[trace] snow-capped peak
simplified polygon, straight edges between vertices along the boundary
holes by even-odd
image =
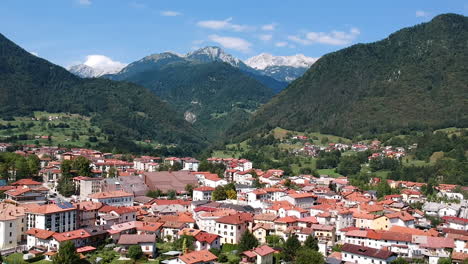
[[[238,58],[236,58],[229,54],[224,52],[220,47],[213,46],[209,46],[194,51],[189,53],[185,56],[186,58],[191,59],[202,61],[204,62],[209,61],[222,61],[230,64],[233,66],[238,67],[241,62]]]
[[[247,65],[255,69],[262,70],[270,66],[288,66],[298,68],[306,68],[310,67],[313,63],[317,61],[317,58],[308,57],[302,54],[298,54],[290,56],[274,56],[270,54],[266,53],[262,53],[258,55],[250,58],[245,61]]]
[[[74,65],[68,68],[68,71],[80,77],[85,78],[89,78],[98,77],[104,74],[103,71],[99,70],[84,64],[77,64],[79,65]]]
[[[118,61],[115,61],[108,57],[103,55],[88,55],[85,62],[81,64],[75,65],[68,68],[68,70],[78,76],[86,78],[97,77],[101,76],[105,74],[113,74],[118,72],[127,65],[126,64]]]

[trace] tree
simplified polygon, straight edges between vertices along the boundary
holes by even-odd
[[[40,159],[35,155],[29,155],[27,158],[27,164],[29,169],[29,173],[32,175],[37,175],[40,169]]]
[[[234,190],[230,189],[226,191],[226,195],[228,199],[236,200],[237,198],[237,192]]]
[[[77,170],[79,176],[91,176],[92,173],[91,172],[90,161],[86,158],[82,156],[80,156],[73,160],[72,164],[72,168],[76,170]]]
[[[440,264],[451,264],[452,262],[451,258],[440,258],[437,263]]]
[[[259,243],[256,237],[248,230],[246,230],[242,235],[239,244],[239,248],[240,252],[242,252],[253,249],[259,245]]]
[[[167,194],[167,198],[170,200],[174,200],[175,199],[177,194],[175,190],[168,190]]]
[[[80,262],[80,257],[76,251],[75,244],[71,241],[66,241],[62,243],[61,242],[59,250],[57,254],[53,256],[52,260],[53,260],[52,264],[75,264]]]
[[[212,200],[217,201],[221,200],[225,200],[227,199],[227,195],[225,190],[223,186],[219,186],[217,187],[216,187],[212,194]]]
[[[301,244],[296,235],[291,235],[286,241],[284,245],[284,251],[283,249],[284,256],[284,260],[287,261],[292,261],[295,257],[298,250],[301,246]]]
[[[308,248],[303,248],[297,252],[296,261],[295,259],[295,264],[323,264],[325,263],[323,255],[319,252],[314,250],[306,249]]]
[[[353,156],[342,156],[338,164],[337,171],[338,173],[346,176],[351,175],[358,173],[361,169],[361,165],[359,160],[357,156],[355,155],[351,155]]]
[[[385,179],[382,179],[380,183],[378,184],[376,190],[377,188],[377,197],[380,198],[385,197],[383,196],[388,195],[392,193],[392,190],[388,183]]]
[[[184,250],[192,250],[196,249],[194,247],[195,239],[193,236],[185,235],[181,235],[179,239],[175,240],[173,244],[173,249],[176,250],[184,252]]]
[[[69,160],[63,160],[61,163],[61,169],[62,177],[69,178],[71,178],[72,162]]]
[[[318,251],[319,247],[318,246],[318,242],[316,238],[314,236],[310,235],[309,235],[305,241],[304,243],[304,247],[313,250]]]
[[[281,237],[277,235],[268,235],[270,236],[266,236],[266,240],[267,244],[271,247],[279,247],[282,243],[283,241]]]
[[[193,194],[193,190],[194,188],[192,184],[188,184],[185,186],[185,190],[189,196],[192,196]]]
[[[396,258],[395,260],[390,263],[394,264],[408,264],[408,263],[404,258],[400,257]]]
[[[135,260],[139,259],[143,256],[143,252],[141,248],[141,246],[137,245],[131,245],[128,250],[127,256],[132,259]]]
[[[155,189],[157,190],[151,190],[146,193],[146,196],[153,198],[157,198],[163,195],[162,191],[159,189]]]
[[[109,168],[108,175],[109,178],[113,178],[117,176],[117,169],[113,166]]]

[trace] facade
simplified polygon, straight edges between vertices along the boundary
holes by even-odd
[[[24,233],[26,230],[26,215],[23,207],[17,206],[12,204],[4,203],[0,203],[0,250],[13,248],[17,246],[25,237]]]
[[[71,204],[67,202],[62,203],[42,205],[33,207],[27,209],[26,213],[27,217],[27,229],[35,228],[39,229],[52,231],[57,232],[64,232],[71,231],[77,229],[77,209]]]
[[[344,244],[342,248],[342,259],[344,262],[364,264],[387,264],[392,262],[396,258],[396,254],[391,252],[387,250],[368,247],[356,245],[348,244]]]
[[[111,191],[107,192],[101,192],[93,194],[88,196],[91,201],[95,202],[99,202],[107,205],[116,206],[133,206],[134,201],[134,197],[133,194],[122,191]]]

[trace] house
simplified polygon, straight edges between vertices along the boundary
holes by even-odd
[[[31,179],[21,179],[19,180],[10,184],[13,186],[15,186],[20,187],[25,186],[32,189],[37,188],[42,186],[42,183],[40,182],[35,181]]]
[[[32,228],[26,231],[27,239],[27,248],[30,249],[37,249],[43,252],[45,252],[49,251],[50,247],[50,242],[52,238],[52,237],[55,233],[56,232],[52,231],[36,228]]]
[[[212,193],[215,189],[216,188],[206,186],[202,186],[202,187],[195,188],[193,191],[193,201],[207,200],[211,200],[211,197]]]
[[[178,262],[176,263],[185,264],[211,264],[216,263],[213,261],[217,260],[217,258],[214,254],[207,250],[202,250],[200,251],[195,251],[188,253],[182,255],[178,257]]]
[[[183,166],[182,170],[191,171],[198,171],[198,169],[200,162],[197,160],[193,158],[182,158],[182,166]]]
[[[315,203],[317,196],[313,194],[309,193],[294,193],[286,196],[283,199],[287,201],[296,206],[303,208],[308,208],[312,207]]]
[[[78,227],[82,227],[95,226],[98,217],[98,213],[99,209],[104,205],[101,202],[84,201],[76,204],[75,205],[78,211],[77,214],[77,225]]]
[[[468,219],[464,218],[449,216],[445,216],[441,219],[445,221],[444,225],[448,228],[462,230],[468,231]]]
[[[96,222],[97,225],[101,225],[107,227],[117,224],[136,220],[137,209],[130,207],[124,207],[126,206],[118,207],[105,205],[98,210],[98,216]]]
[[[85,199],[90,195],[101,192],[102,190],[102,183],[103,179],[101,178],[81,177],[75,177],[74,180],[77,180],[79,183],[80,195],[80,199],[84,200]]]
[[[351,263],[368,264],[385,264],[390,263],[396,258],[396,254],[390,251],[384,249],[380,249],[362,246],[350,244],[344,244],[342,247],[342,251],[341,255],[342,257],[342,261]]]
[[[26,210],[27,224],[27,229],[35,228],[39,229],[52,231],[57,232],[65,232],[75,230],[77,227],[77,211],[76,207],[72,204],[67,202],[63,202],[63,203],[40,205],[28,207]]]
[[[263,246],[258,247],[248,251],[245,251],[241,254],[245,256],[242,260],[243,263],[262,264],[273,264],[274,262],[273,255],[276,251],[272,248],[267,245],[263,245]]]
[[[49,244],[49,250],[54,251],[58,251],[60,247],[60,244],[66,241],[70,241],[74,244],[77,249],[77,251],[81,248],[88,246],[92,246],[96,247],[102,243],[102,241],[106,239],[107,235],[107,231],[101,228],[94,227],[88,228],[75,230],[66,232],[58,233],[53,234],[51,240]]]
[[[144,254],[152,258],[156,257],[156,235],[140,234],[122,234],[119,239],[117,244],[123,247],[123,252],[126,254],[130,246],[135,245],[139,245]]]
[[[108,192],[99,192],[88,196],[89,199],[94,202],[99,202],[107,205],[116,206],[133,206],[134,198],[133,194],[125,192],[126,191],[110,191]]]
[[[24,233],[26,230],[26,217],[25,210],[23,207],[8,203],[0,203],[0,250],[15,248],[18,244],[20,242],[25,238]]]
[[[21,204],[32,203],[40,203],[42,204],[46,202],[46,196],[48,192],[48,189],[44,187],[39,187],[33,189],[29,187],[25,186],[19,186],[14,189],[11,189],[4,192],[5,195],[7,200],[11,200]]]
[[[194,237],[196,241],[195,242],[195,250],[198,251],[205,250],[209,250],[213,248],[219,249],[221,245],[220,240],[220,236],[218,235],[205,232],[201,231],[203,232],[200,232],[196,235]]]
[[[235,214],[226,216],[216,219],[216,231],[215,233],[221,236],[221,244],[228,243],[232,244],[236,244],[239,242],[242,235],[246,230],[252,230],[253,215],[249,213],[237,213]]]
[[[403,226],[407,227],[414,228],[415,224],[415,219],[410,213],[403,211],[399,211],[401,212],[397,212],[384,215],[388,218],[389,221],[391,226],[397,225],[399,226]]]

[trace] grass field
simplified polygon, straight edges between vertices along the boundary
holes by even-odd
[[[35,112],[33,117],[17,117],[12,120],[4,120],[0,119],[0,141],[2,137],[19,136],[23,137],[18,140],[20,143],[27,144],[58,145],[58,144],[65,145],[83,146],[88,142],[91,146],[97,144],[89,141],[89,137],[93,135],[101,142],[105,141],[105,138],[98,127],[91,124],[90,118],[76,114],[39,112]],[[41,137],[53,136],[50,141],[46,138]]]
[[[321,175],[327,175],[331,177],[339,177],[344,176],[340,174],[336,172],[335,173],[335,169],[320,169],[316,171]]]

